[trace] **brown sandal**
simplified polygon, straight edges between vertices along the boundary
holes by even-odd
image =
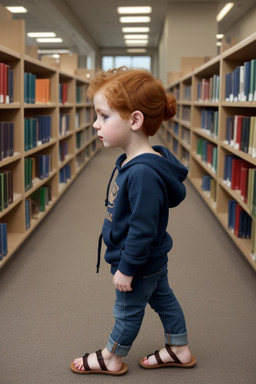
[[[128,369],[127,365],[124,363],[122,363],[122,366],[120,370],[116,372],[110,371],[107,368],[104,362],[104,361],[101,350],[100,350],[96,352],[97,359],[101,369],[91,369],[88,364],[88,359],[89,353],[86,353],[83,357],[83,365],[85,370],[81,370],[77,369],[73,362],[71,363],[70,368],[74,373],[83,374],[98,374],[115,375],[119,376],[127,373]]]
[[[159,351],[155,351],[155,353],[147,356],[147,358],[148,358],[153,355],[154,355],[158,363],[159,364],[152,365],[148,365],[144,364],[144,358],[141,359],[139,363],[142,368],[149,369],[153,369],[169,367],[191,368],[196,365],[196,360],[195,356],[191,356],[191,361],[188,363],[182,363],[175,354],[172,350],[168,344],[166,344],[165,348],[174,361],[175,362],[170,362],[164,363],[161,359],[159,353]]]

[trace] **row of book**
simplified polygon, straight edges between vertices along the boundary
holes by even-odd
[[[69,125],[70,119],[68,114],[60,114],[59,123],[59,136],[62,137],[66,135],[69,130]]]
[[[89,141],[90,137],[90,133],[89,129],[87,129],[76,133],[76,149],[78,150],[85,144]]]
[[[189,123],[190,125],[191,117],[191,108],[186,106],[183,106],[182,108],[182,112],[181,119],[184,121]]]
[[[202,138],[198,138],[197,143],[197,154],[200,155],[202,162],[206,163],[215,174],[217,171],[217,150],[218,152],[217,146],[210,142]]]
[[[0,223],[0,261],[7,255],[8,251],[7,234],[7,224],[5,223]]]
[[[14,124],[13,122],[9,122],[3,121],[5,122],[0,122],[0,161],[10,156],[13,156],[14,152]]]
[[[213,202],[216,202],[216,198],[217,184],[216,180],[209,175],[204,175],[203,174],[202,179],[201,189],[205,192],[209,193],[209,196]]]
[[[68,99],[68,92],[69,84],[67,83],[62,83],[60,84],[59,85],[59,102],[63,104],[67,103]]]
[[[33,74],[25,71],[24,76],[24,102],[27,103],[31,104],[38,103],[48,103],[50,100],[50,79],[48,78],[44,79],[38,78]]]
[[[0,212],[7,208],[13,201],[13,172],[10,170],[1,170],[0,173]]]
[[[229,200],[228,203],[228,227],[233,234],[237,237],[239,238],[243,238],[247,239],[251,238],[252,220],[252,219],[235,200]]]
[[[2,62],[0,62],[0,104],[4,103],[8,104],[13,102],[13,71],[9,65]]]
[[[50,141],[51,140],[52,124],[52,116],[38,116],[30,118],[24,118],[24,142],[25,152],[40,145]]]
[[[59,161],[62,162],[63,162],[68,154],[68,142],[65,142],[63,141],[59,143]]]
[[[38,219],[38,216],[40,212],[44,212],[45,211],[47,206],[52,199],[52,197],[51,186],[46,185],[41,187],[32,194],[31,194],[30,198],[25,200],[25,216],[26,230],[30,229],[31,223],[31,219]]]
[[[81,86],[76,86],[76,103],[80,103],[84,102],[85,98],[86,94],[85,96],[85,91],[83,87]]]
[[[256,167],[253,167],[250,163],[243,160],[232,155],[226,155],[224,165],[224,176],[223,181],[227,186],[233,190],[239,191],[241,198],[247,205],[252,215],[256,218]]]
[[[225,74],[225,100],[229,102],[233,102],[256,101],[256,59],[252,59],[254,60],[244,62],[244,64],[236,67],[235,70],[229,73]]]
[[[40,155],[38,156],[25,158],[25,191],[26,191],[33,187],[33,180],[36,176],[37,177],[42,180],[43,179],[49,177],[49,176],[51,169],[51,156],[49,155]]]
[[[224,174],[223,181],[227,186],[233,190],[240,191],[241,195],[241,199],[247,204],[248,182],[248,178],[249,170],[252,166],[251,164],[233,155],[225,155],[224,166]]]
[[[207,101],[208,102],[218,102],[219,100],[220,86],[220,79],[219,75],[216,74],[212,77],[207,79],[205,78],[198,82],[197,89],[197,101],[203,102]]]
[[[218,136],[218,110],[208,109],[203,108],[201,111],[201,129],[211,136],[215,138],[219,137]]]
[[[70,178],[71,180],[71,166],[72,165],[68,164],[66,165],[60,169],[59,176],[59,182],[61,183],[65,183],[65,185]]]
[[[191,101],[192,99],[192,85],[184,85],[183,92],[183,98],[184,100]]]
[[[236,115],[234,116],[228,116],[226,119],[226,132],[225,143],[236,149],[247,153],[255,158],[256,156],[256,116],[250,116]]]

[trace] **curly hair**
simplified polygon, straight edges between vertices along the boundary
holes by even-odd
[[[176,100],[173,95],[167,94],[160,80],[156,79],[151,73],[145,70],[132,70],[123,67],[107,71],[99,71],[91,81],[87,91],[87,95],[89,99],[93,99],[94,95],[99,91],[103,91],[110,108],[116,110],[122,118],[127,118],[130,114],[136,110],[140,111],[144,114],[143,131],[147,136],[153,136],[158,130],[163,120],[168,121],[176,114]]]

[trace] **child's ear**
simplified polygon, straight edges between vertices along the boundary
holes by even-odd
[[[144,120],[144,116],[142,112],[138,110],[137,110],[133,112],[131,118],[132,122],[131,129],[134,131],[136,131],[140,129],[143,125]]]

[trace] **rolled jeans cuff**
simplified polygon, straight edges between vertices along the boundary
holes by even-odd
[[[122,357],[127,356],[132,346],[127,346],[121,345],[116,342],[109,336],[109,339],[107,344],[107,348],[109,352],[117,355]]]
[[[169,334],[165,333],[165,340],[166,344],[172,345],[176,345],[178,346],[183,345],[187,345],[188,343],[188,341],[187,332],[180,334]]]

